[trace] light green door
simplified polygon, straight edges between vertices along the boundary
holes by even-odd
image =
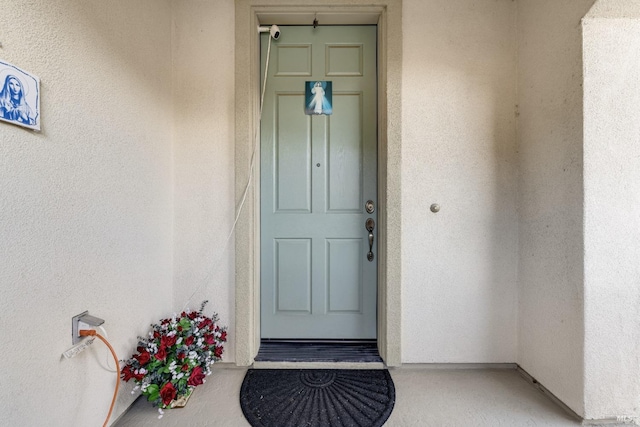
[[[376,26],[321,26],[315,29],[311,27],[281,27],[281,38],[272,44],[261,129],[261,338],[288,339],[376,339],[377,277],[377,170],[377,111]],[[332,115],[305,115],[305,85],[312,81],[326,81],[332,83]],[[264,73],[268,39],[264,33],[261,40],[262,68]],[[371,236],[365,225],[369,218],[375,225]],[[365,206],[370,199],[375,210],[369,214]]]

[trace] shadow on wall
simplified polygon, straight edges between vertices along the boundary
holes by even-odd
[[[499,363],[516,361],[517,284],[517,165],[515,113],[516,97],[516,52],[515,3],[457,4],[439,8],[410,10],[406,4],[404,69],[403,120],[405,128],[403,146],[404,223],[405,271],[406,284],[403,291],[405,340],[403,359],[407,362],[448,362]],[[441,211],[434,215],[429,209],[433,202],[441,204]]]

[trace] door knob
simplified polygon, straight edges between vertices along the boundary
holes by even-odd
[[[373,248],[374,238],[373,230],[375,229],[375,222],[372,218],[368,218],[365,223],[365,227],[368,232],[369,247],[369,251],[367,254],[367,258],[370,263],[374,260],[374,255],[372,251]]]

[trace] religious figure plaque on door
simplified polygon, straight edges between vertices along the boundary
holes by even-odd
[[[307,81],[305,84],[305,114],[310,115],[332,115],[332,81]]]

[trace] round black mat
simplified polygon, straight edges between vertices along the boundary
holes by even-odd
[[[265,370],[248,369],[241,388],[240,399],[241,408],[246,418],[253,427],[301,427],[305,426],[322,427],[381,427],[392,412],[395,401],[395,388],[389,372],[385,370]]]

